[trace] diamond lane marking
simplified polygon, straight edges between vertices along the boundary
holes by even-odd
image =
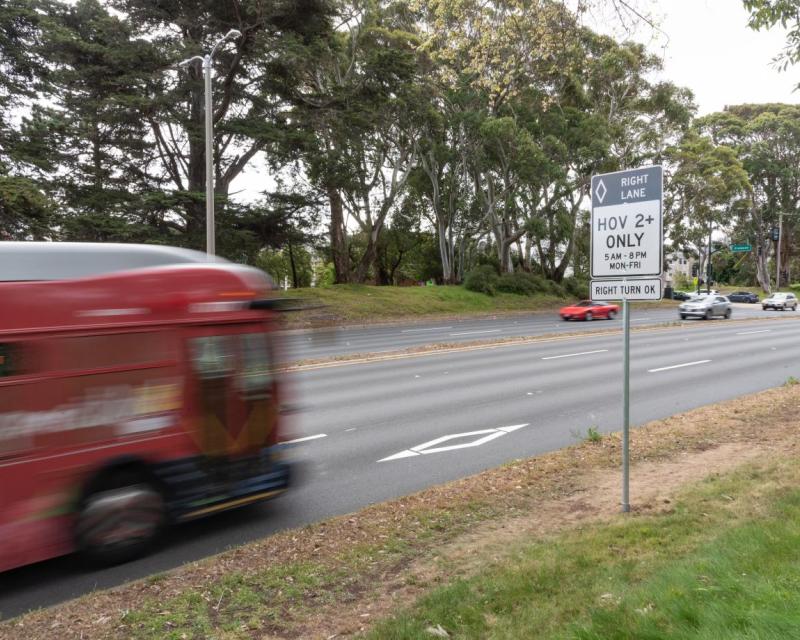
[[[529,425],[529,423],[525,423],[492,429],[486,429],[443,436],[377,461],[382,462],[423,455],[479,446]],[[436,446],[452,440],[471,436],[483,436],[468,442],[446,446]]]

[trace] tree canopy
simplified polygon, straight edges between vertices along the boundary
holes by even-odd
[[[758,242],[758,279],[770,287],[767,264],[774,249],[763,237],[777,215],[797,208],[795,134],[799,113],[790,105],[739,105],[697,120],[691,90],[659,78],[661,60],[640,43],[596,33],[581,23],[586,7],[605,5],[622,21],[639,13],[634,4],[602,0],[568,5],[557,0],[207,0],[7,0],[0,11],[0,237],[153,242],[204,248],[205,228],[204,80],[200,56],[218,44],[213,60],[213,178],[219,252],[235,260],[274,265],[300,284],[307,274],[332,273],[334,282],[400,283],[433,278],[445,283],[459,282],[479,260],[492,262],[500,272],[524,271],[559,283],[570,274],[585,277],[588,258],[587,195],[591,174],[657,163],[665,165],[667,226],[672,246],[702,259],[709,227]],[[800,48],[796,1],[745,0],[753,27],[789,26],[786,61],[793,63]],[[264,174],[262,194],[244,200],[235,190],[243,174],[255,167]],[[783,256],[794,257],[793,222],[788,222]],[[219,43],[232,28],[242,36]]]

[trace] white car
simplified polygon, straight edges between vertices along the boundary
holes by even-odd
[[[776,292],[761,301],[763,311],[769,309],[782,310],[788,310],[786,309],[796,310],[798,306],[798,298],[792,293],[788,293]]]
[[[731,317],[732,311],[732,306],[729,300],[723,296],[712,294],[704,294],[684,302],[679,307],[679,315],[682,320],[688,317],[697,317],[705,319],[710,319],[715,316],[721,316],[727,319]]]

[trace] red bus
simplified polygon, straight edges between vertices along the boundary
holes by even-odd
[[[268,277],[256,269],[224,262],[208,262],[204,254],[162,246],[0,242],[0,553],[0,571],[79,550],[97,562],[123,562],[144,552],[167,524],[203,516],[275,496],[288,488],[291,465],[280,457],[280,387],[274,375],[271,334],[275,317],[270,309]]]

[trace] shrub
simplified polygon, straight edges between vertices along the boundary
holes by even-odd
[[[468,290],[487,294],[491,296],[495,295],[499,277],[494,267],[490,265],[481,265],[476,267],[467,273],[464,279],[464,287]]]
[[[587,299],[589,296],[589,284],[587,281],[573,277],[569,277],[564,279],[562,284],[567,293],[574,298],[583,299]]]
[[[521,295],[526,295],[531,296],[542,291],[541,282],[537,282],[538,278],[530,274],[517,272],[502,274],[499,279],[497,285],[497,289],[503,292]]]
[[[567,292],[564,286],[561,284],[551,280],[547,281],[548,292],[556,296],[564,298],[567,297]]]

